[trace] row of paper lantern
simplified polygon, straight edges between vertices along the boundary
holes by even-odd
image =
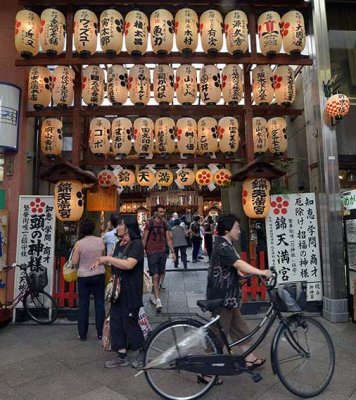
[[[228,13],[225,18],[216,10],[207,10],[199,18],[196,12],[188,7],[178,11],[175,17],[167,9],[157,9],[150,15],[150,24],[147,17],[143,12],[137,10],[129,12],[124,19],[121,13],[114,9],[108,9],[102,12],[98,21],[97,16],[91,11],[87,9],[80,9],[75,13],[73,30],[75,50],[82,56],[87,56],[96,52],[98,31],[100,35],[100,44],[103,51],[110,55],[115,55],[121,52],[124,35],[126,48],[129,54],[136,55],[143,55],[147,50],[149,26],[152,46],[153,51],[158,54],[167,54],[172,51],[175,32],[177,50],[185,54],[190,54],[196,50],[198,43],[198,37],[200,32],[203,51],[209,54],[215,54],[223,48],[223,37],[225,31],[227,51],[231,54],[239,55],[248,52],[248,17],[242,10],[235,10]],[[38,53],[40,45],[43,51],[50,55],[54,55],[62,53],[64,49],[66,28],[65,17],[60,11],[51,8],[43,11],[40,18],[37,14],[29,10],[19,11],[16,16],[15,27],[15,46],[22,57],[28,58]],[[257,22],[259,42],[262,53],[267,55],[278,54],[283,46],[284,50],[287,54],[300,53],[304,50],[306,39],[306,33],[303,15],[298,11],[294,10],[286,13],[281,17],[276,11],[267,11],[260,15]]]

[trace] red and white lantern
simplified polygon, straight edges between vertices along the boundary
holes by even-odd
[[[132,146],[133,130],[131,121],[127,118],[123,117],[118,117],[120,118],[116,118],[112,121],[111,130],[111,141],[112,139],[111,148],[114,157],[120,156],[122,158],[123,158],[130,154]]]
[[[101,171],[100,171],[97,178],[98,178],[98,183],[100,187],[107,188],[113,186],[116,182],[116,178],[114,174],[111,170],[105,169]]]
[[[129,74],[129,79],[128,86],[130,98],[131,102],[136,105],[145,105],[149,102],[150,96],[150,71],[145,65],[141,65],[137,64],[132,67]]]
[[[16,14],[15,25],[15,47],[22,57],[27,59],[38,54],[39,50],[40,22],[40,17],[35,13],[29,10],[21,10]]]
[[[212,54],[217,54],[221,49],[223,45],[223,19],[221,14],[216,10],[207,10],[201,15],[200,20],[200,29],[202,46],[205,53]]]
[[[30,104],[32,104],[35,110],[40,110],[45,107],[49,106],[51,101],[51,94],[52,78],[51,73],[47,67],[31,67],[29,75],[28,88],[28,100]]]
[[[340,119],[341,119],[348,114],[350,107],[350,102],[347,96],[343,94],[335,94],[328,99],[326,105],[326,109],[327,113],[330,117],[334,117],[339,120]]]
[[[269,66],[265,65],[256,66],[252,73],[252,79],[253,99],[256,105],[267,105],[271,103],[273,99],[274,92],[273,85],[273,75],[272,70]]]
[[[117,105],[122,105],[127,101],[128,97],[128,71],[121,65],[112,65],[108,70],[108,83],[107,88],[108,94],[108,98],[112,105],[116,106]]]
[[[274,92],[276,103],[280,105],[281,104],[286,106],[290,105],[294,102],[296,93],[295,80],[295,76],[292,67],[288,66],[278,66],[274,72],[273,78],[274,80]]]
[[[215,105],[220,101],[221,97],[221,91],[220,72],[216,65],[207,65],[203,66],[200,72],[200,88],[201,98],[204,104],[211,105]]]
[[[75,13],[74,20],[73,30],[74,38],[74,43],[76,51],[83,57],[90,56],[96,52],[97,44],[98,24],[98,20],[95,14],[91,11],[87,9],[80,9]]]
[[[280,52],[282,44],[282,36],[280,30],[281,21],[280,17],[278,13],[273,11],[267,11],[260,15],[258,19],[258,32],[260,48],[262,53],[269,56],[275,55]]]
[[[303,15],[297,10],[293,10],[288,12],[282,16],[281,23],[281,33],[283,41],[283,45],[284,51],[288,54],[300,54],[304,50],[306,42],[306,33],[304,19]]]
[[[268,136],[268,143],[269,151],[273,154],[280,156],[287,151],[287,124],[285,119],[281,117],[277,117],[268,120],[267,126]]]
[[[150,21],[151,43],[153,52],[159,55],[165,55],[170,53],[172,49],[173,45],[174,25],[174,19],[172,14],[168,10],[164,9],[158,9],[151,14]]]
[[[57,182],[54,189],[54,195],[55,213],[58,220],[63,221],[79,221],[82,216],[84,209],[84,199],[83,184],[76,180],[66,180]]]
[[[75,74],[71,67],[65,66],[59,66],[52,72],[52,94],[53,102],[57,107],[61,108],[65,108],[73,103],[74,95],[74,86]]]
[[[232,105],[237,105],[241,100],[243,96],[243,72],[238,64],[227,64],[222,71],[222,92],[225,103]]]
[[[253,139],[254,153],[256,156],[260,156],[264,154],[268,149],[268,141],[267,126],[267,122],[264,118],[258,117],[256,117],[252,119],[253,131]]]
[[[134,147],[137,154],[142,157],[146,157],[153,153],[154,143],[153,141],[154,137],[154,123],[150,118],[142,117],[144,118],[139,118],[134,121],[133,125]]]
[[[43,11],[41,15],[40,42],[41,48],[46,54],[51,56],[63,53],[64,48],[66,28],[66,21],[65,17],[63,13],[57,10],[52,8],[48,8]]]
[[[92,66],[88,66],[83,70],[82,77],[82,98],[85,103],[90,107],[95,107],[99,106],[103,103],[104,97],[104,89],[105,79],[104,72],[99,66],[93,65]]]
[[[211,155],[218,151],[218,125],[216,119],[211,117],[202,117],[198,122],[198,149],[201,154]]]
[[[99,118],[93,118],[90,123],[89,134],[89,146],[92,153],[98,155],[102,155],[106,156],[110,150],[110,121],[105,118],[97,117]]]
[[[167,187],[172,186],[174,178],[174,175],[172,171],[168,169],[161,169],[157,171],[155,175],[155,179],[157,184],[162,187]]]
[[[155,140],[155,150],[163,156],[174,153],[176,145],[175,126],[175,122],[172,118],[166,117],[160,117],[155,122],[155,132],[154,136]]]
[[[130,12],[126,15],[125,22],[125,42],[126,48],[129,54],[134,55],[142,55],[146,52],[147,48],[148,36],[148,18],[143,12],[136,10]]]
[[[197,124],[195,120],[191,118],[182,118],[177,121],[177,141],[178,139],[177,145],[179,153],[183,156],[188,155],[194,154],[197,150]]]
[[[231,183],[232,175],[231,171],[227,169],[223,168],[221,168],[214,174],[213,179],[214,183],[219,186],[225,186],[230,184]]]
[[[100,16],[100,44],[102,49],[106,54],[110,56],[114,56],[121,52],[123,40],[124,25],[124,21],[123,17],[120,12],[112,8],[103,11]]]
[[[176,41],[176,45],[179,51],[186,55],[190,54],[196,50],[198,43],[198,33],[199,21],[197,13],[193,10],[189,8],[183,8],[178,11],[175,16],[175,25]]]
[[[168,104],[173,102],[174,92],[174,70],[169,65],[162,64],[155,66],[154,72],[153,85],[154,93],[154,97],[158,104]]]
[[[176,73],[176,82],[175,87],[177,99],[180,104],[185,105],[189,105],[193,104],[196,100],[197,94],[197,72],[194,66],[186,64],[184,64],[177,68]]]
[[[219,150],[227,156],[231,156],[238,151],[240,139],[239,134],[239,127],[238,120],[233,117],[225,117],[220,119],[218,124],[219,146]]]
[[[199,186],[208,186],[213,183],[213,174],[210,169],[206,168],[201,169],[197,170],[196,175],[196,181]]]
[[[62,131],[62,123],[59,119],[49,118],[43,121],[41,127],[41,138],[40,140],[42,153],[48,156],[61,156],[63,136]]]
[[[247,217],[252,218],[265,218],[268,216],[270,208],[270,191],[271,187],[270,183],[267,179],[263,178],[248,178],[243,181],[242,193],[242,197],[243,209]]]
[[[233,10],[226,15],[224,22],[227,49],[230,54],[237,55],[241,55],[247,52],[249,47],[248,42],[248,20],[247,16],[243,11],[239,10]]]

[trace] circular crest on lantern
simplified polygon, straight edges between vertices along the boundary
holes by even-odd
[[[61,221],[78,221],[82,216],[84,209],[84,201],[83,184],[76,180],[66,180],[57,182],[54,189],[55,207],[55,211],[57,219]]]
[[[227,169],[223,168],[221,168],[213,175],[214,183],[218,185],[219,186],[225,186],[231,183],[232,175],[231,171]]]
[[[101,171],[100,171],[98,175],[98,183],[101,187],[105,188],[113,186],[116,182],[116,181],[114,173],[111,170],[105,169]]]
[[[156,172],[155,179],[157,184],[162,187],[168,187],[172,185],[173,183],[174,176],[172,171],[168,169],[161,169]]]
[[[178,11],[175,16],[175,22],[176,44],[179,51],[186,55],[190,54],[196,50],[198,43],[198,33],[199,21],[197,13],[193,10],[189,8],[183,8]]]
[[[53,102],[60,108],[65,108],[73,103],[74,95],[74,86],[75,74],[72,68],[65,66],[58,66],[52,73],[52,92]]]
[[[91,11],[87,9],[79,9],[75,14],[73,27],[74,43],[76,51],[83,57],[90,56],[96,52],[97,44],[98,20],[95,14]]]
[[[194,184],[195,180],[195,175],[194,171],[188,168],[182,168],[176,171],[176,177],[177,175],[176,181],[179,186],[190,186]]]
[[[64,14],[58,10],[53,8],[48,8],[43,11],[41,15],[40,42],[42,49],[46,54],[51,56],[63,53],[65,41],[66,23]]]
[[[164,9],[158,9],[151,14],[150,21],[151,43],[153,52],[159,55],[166,55],[170,53],[172,49],[173,45],[174,23],[174,19],[172,14],[168,10]]]
[[[40,17],[35,13],[29,10],[21,10],[16,14],[15,25],[15,47],[22,57],[27,59],[38,54],[39,50],[40,21]]]
[[[128,169],[122,169],[116,176],[119,186],[126,187],[130,187],[134,185],[136,181],[135,173],[132,171]]]
[[[120,12],[112,8],[102,11],[100,18],[100,42],[102,50],[109,56],[114,56],[120,52],[122,48],[123,37],[124,27],[124,20]]]
[[[147,47],[148,35],[148,19],[146,15],[142,12],[138,10],[135,10],[128,13],[125,18],[125,42],[126,48],[129,54],[134,55],[143,55],[146,51]]]
[[[348,114],[350,107],[350,102],[347,96],[343,94],[339,93],[341,94],[336,94],[330,97],[327,101],[326,106],[326,110],[328,115],[337,119],[341,119]]]
[[[63,140],[62,131],[62,123],[59,119],[49,118],[43,121],[41,127],[41,149],[42,153],[48,156],[60,156],[62,149],[62,138]]]
[[[138,184],[139,185],[145,187],[149,187],[153,186],[156,182],[155,180],[155,176],[154,172],[150,169],[149,168],[145,168],[138,171],[136,179]]]
[[[196,182],[201,186],[207,186],[213,183],[213,174],[210,169],[206,168],[202,168],[202,169],[197,170],[195,175],[196,177]]]
[[[280,16],[277,12],[271,11],[267,11],[260,15],[258,19],[258,31],[259,41],[261,52],[265,55],[269,56],[276,55],[281,50],[282,42],[282,37],[280,29],[281,24],[281,20]]]
[[[248,178],[243,181],[242,193],[242,197],[243,209],[246,215],[250,218],[265,218],[268,216],[270,208],[270,191],[271,187],[270,183],[267,179],[263,178]]]
[[[51,100],[52,78],[50,70],[46,67],[31,67],[29,75],[28,90],[28,99],[30,104],[32,104],[35,110],[40,110],[49,105]]]

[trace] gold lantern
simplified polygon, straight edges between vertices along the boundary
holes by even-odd
[[[101,171],[100,171],[97,178],[98,178],[98,183],[101,187],[105,188],[113,186],[116,182],[116,178],[114,174],[111,170],[105,169]]]
[[[218,151],[218,125],[216,119],[211,117],[202,117],[198,122],[198,144],[197,146],[201,154],[205,154],[210,155]]]
[[[348,114],[350,107],[350,102],[347,96],[343,94],[336,94],[327,99],[326,108],[327,113],[330,117],[334,117],[339,120],[341,119]]]
[[[268,56],[275,55],[280,52],[282,44],[282,38],[280,30],[281,21],[280,17],[278,13],[273,11],[267,11],[260,15],[258,19],[258,30],[259,42],[261,50],[263,54]]]
[[[148,168],[145,168],[138,171],[136,179],[139,186],[148,187],[154,186],[155,182],[156,183],[155,179],[155,175],[153,171],[152,170]]]
[[[237,55],[242,55],[248,51],[248,20],[247,16],[243,11],[239,10],[233,10],[226,15],[224,22],[227,49],[230,54]]]
[[[177,121],[177,141],[178,139],[177,145],[179,153],[183,156],[190,155],[195,153],[197,149],[197,125],[195,120],[191,118],[182,118]]]
[[[279,156],[287,151],[287,127],[286,120],[281,117],[275,117],[277,118],[272,118],[268,120],[267,126],[268,136],[268,143],[269,151],[275,155]]]
[[[124,21],[123,17],[120,12],[112,8],[102,11],[100,18],[100,44],[103,51],[109,56],[114,56],[121,52],[123,40],[124,25]]]
[[[252,218],[265,218],[268,216],[270,208],[270,191],[271,187],[270,183],[267,179],[263,178],[248,178],[243,181],[242,194],[243,210],[247,217]]]
[[[107,155],[110,150],[110,121],[105,118],[97,117],[99,118],[93,118],[90,123],[89,138],[89,145],[90,149],[93,154],[102,155]]]
[[[273,99],[274,92],[273,87],[273,75],[272,70],[269,66],[265,65],[260,65],[255,67],[252,73],[252,79],[253,99],[257,105],[267,105],[271,103]]]
[[[174,70],[168,65],[160,64],[155,67],[154,72],[154,79],[153,81],[154,97],[158,104],[167,104],[172,103],[174,95]]]
[[[57,219],[61,221],[78,221],[82,216],[84,209],[84,201],[83,184],[76,180],[66,180],[57,182],[54,189],[55,207],[55,211]]]
[[[108,98],[112,105],[120,105],[124,104],[127,100],[128,96],[128,73],[126,69],[121,65],[112,65],[108,70],[108,83],[107,88],[108,94]]]
[[[132,134],[132,123],[128,118],[121,117],[115,118],[112,122],[111,132],[112,146],[112,150],[114,157],[119,156],[122,158],[129,154],[131,152],[133,135]]]
[[[59,66],[52,72],[52,90],[53,102],[57,107],[61,108],[65,108],[73,103],[74,95],[74,86],[75,74],[71,67],[64,66]]]
[[[132,171],[128,169],[123,169],[117,174],[116,178],[119,185],[119,186],[126,187],[131,187],[135,184],[136,180],[135,173]]]
[[[287,54],[300,54],[304,50],[306,42],[306,33],[303,15],[297,10],[293,10],[288,12],[282,16],[281,23],[281,33],[283,42],[283,46],[284,50]]]
[[[178,102],[183,105],[190,105],[194,103],[196,99],[197,95],[197,72],[194,66],[186,64],[184,64],[177,68],[176,73],[176,82],[175,87],[177,99]]]
[[[237,105],[241,100],[243,96],[243,72],[238,64],[227,64],[222,71],[222,91],[223,97],[225,102],[231,105]]]
[[[201,15],[200,20],[200,29],[202,46],[205,53],[212,54],[217,54],[221,50],[223,43],[223,19],[221,14],[216,10],[207,10]]]
[[[15,25],[15,44],[16,50],[20,53],[22,57],[27,59],[38,54],[39,50],[40,21],[40,17],[35,13],[29,10],[21,10],[16,14]]]
[[[196,50],[198,43],[198,30],[199,22],[197,13],[193,10],[189,8],[183,8],[178,11],[175,16],[175,25],[176,41],[176,45],[179,51],[186,55],[190,54]]]
[[[239,147],[240,138],[239,137],[239,127],[238,120],[233,117],[225,117],[220,119],[218,124],[219,146],[219,150],[227,156],[231,156],[236,153]]]
[[[95,14],[91,11],[87,9],[80,9],[75,13],[74,20],[73,30],[75,50],[83,57],[88,57],[96,52],[97,44],[98,20]]]
[[[252,119],[253,131],[253,140],[254,154],[257,156],[263,155],[268,149],[267,123],[265,119],[260,117],[256,117]]]
[[[225,186],[230,184],[231,183],[232,175],[231,171],[227,169],[223,168],[222,168],[215,172],[215,173],[213,177],[214,183],[218,185],[219,186]]]
[[[155,150],[164,157],[168,154],[172,154],[175,150],[176,143],[175,142],[175,122],[172,118],[166,117],[160,117],[155,122],[155,132],[154,136],[155,140]]]
[[[51,56],[63,53],[64,48],[66,28],[66,21],[65,17],[62,12],[52,8],[48,8],[43,11],[41,15],[40,42],[42,50],[46,52],[46,54]]]
[[[158,9],[151,14],[150,21],[151,43],[153,52],[159,55],[165,55],[170,53],[172,49],[173,45],[174,23],[174,19],[172,14],[168,10],[164,9]]]
[[[150,71],[145,65],[141,65],[137,64],[132,67],[129,74],[129,79],[128,86],[130,98],[131,102],[136,105],[147,105],[150,98]]]
[[[156,172],[155,179],[157,184],[162,187],[168,187],[172,185],[173,183],[174,177],[173,172],[168,169],[161,169]]]
[[[51,99],[51,94],[52,78],[51,73],[47,67],[31,67],[29,75],[28,90],[28,100],[30,104],[32,104],[35,110],[40,110],[45,107],[50,105]]]
[[[206,65],[201,68],[200,73],[200,90],[201,98],[204,104],[211,105],[215,105],[220,101],[221,95],[220,70],[214,65]]]
[[[146,51],[147,47],[148,35],[148,20],[146,15],[140,11],[136,10],[135,11],[131,11],[126,15],[125,22],[125,40],[126,48],[129,54],[134,55],[143,55]]]
[[[48,156],[60,156],[62,149],[62,123],[59,119],[49,118],[44,120],[43,121],[41,127],[41,149],[42,153]]]
[[[288,66],[278,66],[274,72],[274,89],[275,99],[277,104],[288,105],[292,104],[294,102],[296,89],[295,85],[294,74],[292,67]]]
[[[195,181],[195,176],[194,171],[188,168],[182,168],[176,171],[176,177],[177,175],[176,181],[177,185],[182,187],[189,186],[193,185]]]
[[[213,183],[213,174],[210,169],[206,168],[201,169],[197,170],[196,175],[196,181],[198,185],[203,186],[207,186]]]
[[[92,66],[88,66],[83,70],[82,79],[82,98],[85,103],[90,107],[95,107],[101,105],[104,99],[104,86],[105,82],[104,72],[99,66],[94,65]]]
[[[139,118],[135,120],[133,124],[134,148],[137,154],[138,154],[142,157],[146,157],[153,153],[153,147],[154,141],[153,143],[154,131],[154,124],[152,120],[148,118],[144,117],[143,118]]]

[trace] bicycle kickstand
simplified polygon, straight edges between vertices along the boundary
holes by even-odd
[[[254,383],[258,383],[259,382],[263,379],[260,373],[259,372],[255,372],[251,371],[250,370],[246,368],[245,371],[252,379]]]

